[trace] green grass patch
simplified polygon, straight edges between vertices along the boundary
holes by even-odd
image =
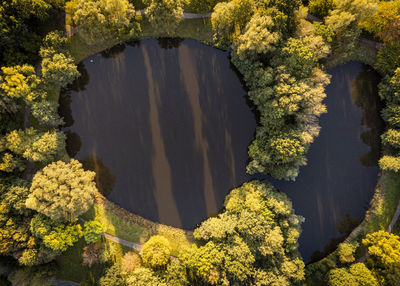
[[[90,220],[96,218],[100,219],[101,223],[106,228],[105,232],[109,234],[123,239],[132,242],[139,243],[143,243],[149,239],[152,232],[148,229],[144,227],[137,224],[131,223],[122,219],[116,215],[111,212],[107,211],[99,204],[95,203],[88,212],[81,216],[86,220]]]
[[[76,282],[81,284],[79,285],[96,285],[96,281],[102,276],[104,272],[108,265],[102,264],[96,264],[91,267],[89,267],[82,265],[82,257],[83,249],[86,245],[84,240],[82,237],[75,245],[71,247],[65,252],[61,255],[56,258],[57,267],[56,278],[60,280],[71,281]]]
[[[148,20],[144,17],[140,22],[142,32],[139,36],[139,38],[165,37],[185,38],[189,38],[197,40],[207,44],[212,44],[213,40],[213,32],[211,24],[211,20],[209,18],[199,19],[185,19],[180,22],[176,31],[171,35],[155,34]]]

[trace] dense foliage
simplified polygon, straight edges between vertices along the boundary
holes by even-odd
[[[146,16],[151,24],[155,32],[161,35],[171,35],[175,30],[182,19],[181,18],[183,15],[183,2],[180,0],[144,0],[144,2],[147,6],[145,10]]]
[[[77,26],[79,34],[88,44],[92,44],[113,39],[124,34],[132,35],[137,32],[138,28],[134,21],[135,10],[132,4],[127,0],[72,0],[68,5],[71,9],[72,18],[75,25]]]
[[[77,160],[72,159],[68,164],[61,161],[55,162],[48,165],[42,170],[35,174],[30,191],[31,192],[27,199],[26,204],[28,208],[33,209],[55,220],[66,221],[72,220],[88,210],[93,203],[94,196],[97,191],[94,180],[95,173],[90,171],[85,171]]]
[[[117,277],[121,284],[109,284],[113,285],[149,285],[150,281],[156,285],[283,285],[292,285],[304,279],[304,264],[297,250],[297,240],[300,234],[300,224],[304,219],[294,214],[290,201],[285,195],[274,190],[272,186],[265,182],[253,181],[233,190],[226,198],[224,211],[216,217],[210,218],[204,222],[195,230],[194,235],[198,243],[191,246],[182,246],[176,257],[170,256],[169,242],[163,236],[153,236],[144,246],[142,252],[142,258],[145,267],[134,267],[133,272],[124,271],[118,268],[118,264],[110,269],[102,280],[110,283],[111,277]]]
[[[251,160],[246,170],[251,173],[268,173],[276,178],[293,179],[298,175],[299,167],[306,164],[305,155],[310,144],[319,132],[318,117],[327,110],[321,101],[325,98],[324,88],[329,82],[329,77],[323,71],[318,62],[329,53],[329,47],[323,37],[317,33],[317,27],[305,20],[306,12],[303,8],[298,11],[301,2],[296,1],[271,1],[270,3],[262,1],[231,1],[217,4],[212,15],[212,25],[216,32],[216,37],[222,42],[230,41],[233,46],[232,61],[242,74],[249,91],[249,96],[257,108],[260,118],[256,133],[256,138],[249,147],[249,153]]]

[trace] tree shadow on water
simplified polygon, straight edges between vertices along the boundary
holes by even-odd
[[[65,133],[67,137],[66,142],[66,150],[69,156],[73,158],[74,157],[77,155],[82,145],[82,142],[80,136],[76,133],[69,130],[68,129]]]
[[[110,195],[114,187],[116,178],[110,171],[110,169],[106,166],[104,164],[100,158],[95,155],[91,156],[88,156],[80,160],[85,170],[90,170],[96,173],[95,179],[97,187],[101,194],[105,196]]]
[[[384,132],[385,125],[380,115],[381,110],[383,105],[378,95],[378,89],[377,87],[380,80],[380,75],[369,66],[363,65],[361,70],[353,82],[351,96],[355,104],[362,109],[362,125],[368,129],[362,133],[360,135],[362,141],[371,148],[369,152],[360,157],[360,162],[365,166],[376,166],[381,155],[380,135]]]
[[[325,246],[323,251],[316,250],[311,256],[310,264],[316,262],[322,259],[331,253],[337,248],[338,244],[342,243],[346,238],[353,230],[355,228],[361,223],[361,218],[352,218],[349,214],[345,214],[344,216],[340,218],[339,222],[336,226],[337,231],[342,235],[335,237],[330,239],[329,243]]]
[[[185,39],[179,38],[160,38],[158,39],[157,39],[159,46],[164,49],[169,49],[178,48],[183,41]]]

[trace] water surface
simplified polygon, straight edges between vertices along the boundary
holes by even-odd
[[[67,122],[68,148],[70,155],[82,161],[85,167],[96,171],[99,188],[109,199],[130,211],[152,220],[192,230],[197,223],[218,212],[228,191],[253,177],[245,174],[245,167],[248,159],[247,148],[253,138],[256,124],[254,116],[246,101],[245,92],[237,76],[231,67],[227,53],[204,45],[192,40],[145,40],[135,44],[118,46],[107,52],[90,57],[80,65],[81,77],[70,90],[61,96],[61,114]],[[288,194],[297,213],[306,218],[300,240],[300,250],[306,262],[322,256],[325,245],[335,246],[363,217],[375,187],[378,170],[376,165],[379,154],[379,135],[383,126],[379,116],[380,103],[377,98],[376,86],[379,79],[376,73],[366,66],[355,61],[331,70],[332,84],[327,87],[328,97],[325,101],[329,112],[321,117],[321,133],[309,150],[307,166],[302,168],[296,182],[271,180],[275,186]]]

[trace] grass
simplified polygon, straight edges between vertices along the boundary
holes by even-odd
[[[345,242],[358,242],[361,246],[357,250],[356,255],[356,259],[363,257],[366,253],[367,249],[362,246],[361,241],[368,233],[372,233],[381,230],[386,230],[392,219],[400,199],[400,175],[398,174],[388,173],[384,172],[379,179],[373,199],[371,201],[371,207],[367,212],[363,221],[347,238]],[[316,263],[308,265],[306,269],[307,275],[307,279],[305,285],[324,285],[324,278],[331,268],[335,268],[337,264],[336,251]],[[393,232],[400,231],[400,222],[398,220]]]
[[[147,241],[151,235],[151,231],[148,229],[142,226],[128,222],[115,215],[111,212],[107,211],[99,204],[95,203],[88,212],[81,216],[86,220],[91,220],[97,217],[105,228],[105,232],[111,235],[116,236],[125,240],[137,243],[143,243]]]
[[[154,33],[150,24],[146,19],[147,18],[138,17],[142,32],[134,37],[133,38],[123,37],[119,39],[116,38],[91,45],[85,43],[78,33],[70,37],[69,40],[68,48],[76,63],[80,62],[89,56],[100,52],[110,48],[120,43],[132,40],[147,38],[161,37],[184,38],[189,38],[197,40],[207,44],[212,44],[213,40],[213,34],[210,19],[185,19],[180,22],[176,31],[172,35],[158,34]]]
[[[145,243],[151,236],[158,234],[162,235],[168,239],[172,248],[172,253],[176,255],[184,244],[188,246],[194,242],[192,232],[168,226],[153,222],[131,213],[109,201],[100,194],[98,194],[96,198],[96,202],[90,210],[81,217],[88,220],[98,217],[106,229],[106,233],[116,236],[125,240],[141,244]]]
[[[98,278],[102,276],[107,265],[101,264],[94,264],[91,268],[82,265],[82,257],[83,249],[85,246],[85,242],[82,237],[75,245],[71,247],[65,252],[60,256],[56,257],[57,268],[58,270],[56,274],[57,279],[61,280],[77,282],[81,283],[83,285],[94,285]]]
[[[207,44],[212,44],[213,40],[213,32],[210,19],[208,17],[203,19],[185,19],[180,22],[175,32],[171,35],[169,37],[185,38],[189,38],[197,40]],[[159,34],[155,34],[151,27],[150,23],[144,18],[140,23],[142,29],[141,38],[147,38],[160,36]],[[161,35],[163,38],[169,35]]]

